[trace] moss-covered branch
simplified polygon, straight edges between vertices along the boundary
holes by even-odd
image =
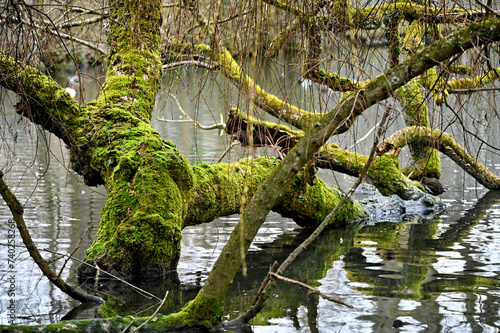
[[[351,91],[363,88],[369,81],[363,81],[361,82],[347,78],[342,77],[336,73],[329,73],[321,69],[309,68],[305,73],[305,77],[316,83],[325,85],[331,89],[337,91],[345,92],[346,91]]]
[[[35,123],[40,125],[46,130],[52,133],[69,145],[73,142],[72,137],[72,129],[77,123],[80,112],[80,108],[77,102],[58,84],[50,77],[42,73],[38,70],[28,65],[25,65],[6,55],[0,53],[0,85],[5,88],[17,93],[21,98],[21,102],[17,103],[17,111]]]
[[[460,75],[465,75],[470,76],[473,72],[472,68],[465,66],[450,66],[449,73],[440,73],[434,68],[429,70],[426,74],[422,75],[420,81],[423,87],[431,91],[434,102],[439,106],[446,103],[447,98],[450,94],[459,93],[471,93],[482,88],[498,79],[500,76],[500,68],[493,69],[481,74],[471,77],[459,78],[450,80],[446,79],[451,73],[456,73]]]
[[[371,183],[385,196],[396,194],[405,200],[414,200],[424,196],[423,187],[417,182],[411,180],[404,174],[400,170],[397,156],[385,155],[377,157],[370,166],[366,176],[367,180]],[[330,169],[348,174],[355,177],[359,176],[368,159],[368,156],[342,150],[335,145],[326,145],[320,151],[321,157],[318,161],[318,167],[327,167]]]
[[[227,133],[232,135],[232,138],[241,142],[242,144],[247,145],[249,140],[248,137],[249,135],[250,123],[253,131],[253,146],[279,146],[283,150],[288,150],[292,148],[300,138],[304,135],[303,131],[294,130],[285,125],[272,122],[268,122],[250,117],[240,110],[236,108],[232,108],[229,113],[225,129]]]
[[[285,153],[295,146],[298,141],[305,135],[301,132],[296,132],[285,126],[253,119],[236,110],[232,110],[227,126],[226,130],[232,133],[237,133],[234,137],[244,144],[247,142],[246,134],[247,135],[248,122],[252,122],[254,133],[254,140],[264,145],[276,145],[282,147],[281,151]],[[372,184],[384,195],[389,195],[396,194],[405,199],[416,199],[423,195],[422,188],[418,182],[414,182],[409,179],[400,171],[397,156],[385,155],[376,158],[368,170],[367,177]],[[351,176],[358,177],[366,164],[368,156],[350,152],[341,149],[335,144],[327,144],[321,148],[316,156],[314,156],[315,166],[340,172]]]
[[[397,149],[403,147],[407,144],[411,143],[434,147],[454,160],[459,166],[487,188],[496,190],[500,189],[500,177],[494,174],[485,166],[475,158],[464,148],[454,140],[450,134],[426,127],[420,127],[417,126],[405,128],[396,132],[379,146],[379,151],[388,151]]]
[[[26,325],[0,325],[0,332],[73,332],[77,333],[90,332],[95,332],[118,333],[132,331],[150,319],[149,317],[141,317],[137,318],[125,317],[114,317],[106,319],[93,319],[62,321],[54,324],[44,325],[34,325],[30,326]],[[184,320],[185,318],[176,314],[172,314],[167,316],[159,314],[145,325],[141,327],[140,332],[206,332],[208,327],[212,327],[220,322],[220,317],[218,321],[208,322],[205,315],[208,313],[217,312],[217,309],[213,307],[213,304],[207,304],[206,308],[197,307],[192,313],[197,315],[191,316],[193,320],[189,321]],[[219,317],[222,314],[222,308],[218,308]]]
[[[490,83],[496,80],[500,77],[500,68],[497,68],[480,75],[478,75],[472,78],[455,79],[447,82],[446,85],[447,89],[450,89],[450,92],[454,92],[454,90],[460,90],[464,89],[473,88],[471,89],[481,88]]]
[[[250,97],[250,98],[258,107],[279,119],[288,123],[300,129],[308,128],[311,124],[321,119],[322,115],[313,113],[300,109],[293,105],[283,101],[278,97],[267,92],[258,85],[252,78],[245,74],[227,49],[221,48],[221,52],[214,55],[215,59],[220,63],[220,69],[224,75]]]

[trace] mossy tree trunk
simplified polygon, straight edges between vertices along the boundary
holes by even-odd
[[[397,90],[396,93],[404,109],[405,117],[405,122],[407,126],[424,126],[429,127],[430,123],[427,104],[423,94],[423,88],[420,79],[416,78]],[[407,164],[402,170],[409,177],[413,179],[419,180],[424,176],[436,178],[440,178],[441,172],[441,166],[439,152],[431,146],[423,146],[417,143],[411,143],[408,145],[410,152],[410,159]],[[401,46],[404,54],[412,54],[418,49],[423,48],[425,43],[424,28],[424,24],[418,20],[414,20],[409,26]]]
[[[125,277],[150,276],[160,276],[176,266],[180,253],[181,228],[192,193],[193,175],[189,164],[170,142],[163,140],[150,124],[156,93],[159,88],[162,72],[159,28],[161,24],[161,1],[122,0],[110,2],[111,12],[111,32],[108,37],[109,48],[107,77],[98,98],[83,109],[75,135],[88,164],[101,176],[106,187],[108,199],[103,209],[99,230],[93,245],[88,249],[86,261],[108,271],[114,271]],[[79,275],[93,275],[93,269],[88,266],[80,266]]]

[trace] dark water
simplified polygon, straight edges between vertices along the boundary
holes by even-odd
[[[354,306],[350,309],[317,297],[296,286],[279,283],[269,304],[255,320],[253,330],[259,332],[496,332],[500,326],[499,306],[500,293],[498,273],[500,264],[500,193],[486,191],[444,156],[442,182],[450,189],[441,197],[449,205],[445,212],[431,220],[412,217],[397,223],[380,221],[374,225],[352,224],[347,227],[328,229],[289,269],[285,275],[313,286],[328,295]],[[7,173],[4,179],[25,206],[25,218],[33,238],[56,272],[65,266],[60,276],[74,284],[78,261],[61,259],[57,253],[71,253],[81,237],[80,249],[73,254],[82,260],[96,230],[105,197],[105,188],[87,188],[74,172],[68,169],[67,150],[56,139],[12,113],[13,95],[2,92],[3,108],[6,113],[1,120],[0,169]],[[107,302],[99,308],[83,308],[52,286],[29,257],[16,232],[16,247],[10,258],[7,246],[10,214],[3,201],[0,205],[0,323],[8,324],[9,304],[15,303],[15,323],[42,324],[55,322],[63,318],[151,314],[158,305],[158,300],[119,283],[102,291]],[[182,255],[177,272],[163,281],[144,281],[138,285],[161,300],[169,289],[163,313],[174,311],[194,297],[208,275],[238,218],[232,216],[183,230]],[[247,309],[273,261],[282,262],[293,249],[313,231],[298,227],[294,222],[271,213],[252,246],[247,258],[249,277],[235,277],[225,306],[227,317],[232,318]],[[201,131],[188,124],[173,124],[153,120],[155,126],[165,138],[172,140],[192,163],[215,163],[231,142],[216,131]],[[188,83],[175,91],[183,108],[206,125],[219,120],[229,104],[238,102],[238,97],[204,93],[219,87],[214,83],[202,86],[194,75]],[[377,108],[358,121],[358,133],[348,133],[337,139],[341,146],[349,147],[376,122]],[[181,119],[176,104],[162,92],[158,98],[159,117]],[[500,173],[500,159],[485,148],[471,146],[493,172]],[[491,143],[499,143],[497,121],[473,127]],[[354,180],[349,177],[322,170],[319,175],[347,190]],[[326,105],[333,104],[338,96],[316,91],[299,91],[294,99],[299,101],[309,94],[321,93]],[[225,158],[232,161],[246,156],[243,149],[236,147]],[[356,148],[364,152],[371,144],[369,138]],[[462,142],[470,142],[457,130],[454,134]],[[369,190],[355,194],[359,198],[371,195]],[[392,129],[401,126],[401,120],[395,117]],[[85,93],[92,97],[92,84],[88,83]],[[11,281],[15,288],[15,296],[9,295]],[[262,148],[256,154],[270,153]]]

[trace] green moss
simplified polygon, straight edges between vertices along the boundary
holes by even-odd
[[[418,186],[410,180],[400,171],[397,156],[385,154],[375,158],[368,170],[365,180],[373,184],[385,196],[396,194],[405,199],[415,199],[420,191]],[[353,176],[358,177],[368,160],[368,156],[363,155],[342,150],[335,145],[326,144],[320,151],[322,160],[333,169]]]
[[[105,164],[111,166],[106,178],[108,201],[103,209],[100,227],[95,242],[88,250],[86,260],[91,262],[97,260],[100,265],[120,271],[126,276],[145,275],[162,275],[166,270],[174,267],[180,254],[181,227],[193,186],[193,174],[187,161],[169,144],[153,136],[145,137],[138,141],[129,140],[135,136],[126,137],[123,141],[115,141],[110,154],[103,154],[103,150],[97,150],[98,154],[94,158],[100,160],[100,164]],[[117,161],[110,164],[109,160]]]
[[[223,307],[217,300],[203,296],[202,292],[200,292],[195,299],[186,304],[181,311],[161,318],[153,323],[149,324],[154,328],[162,328],[167,323],[178,328],[188,329],[190,327],[195,327],[207,329],[213,328],[221,323],[223,312]]]
[[[410,52],[414,52],[418,49],[424,47],[423,40],[423,36],[424,32],[422,24],[419,20],[414,20],[409,26],[404,37],[403,42],[402,48]]]
[[[21,325],[10,326],[6,325],[0,325],[0,332],[93,332],[97,333],[114,332],[120,332],[131,322],[131,318],[114,317],[113,319],[98,319],[76,320],[62,321],[54,324],[33,326]],[[142,323],[146,318],[141,318]]]
[[[287,217],[293,218],[295,222],[301,226],[311,227],[319,225],[330,213],[345,195],[337,188],[333,186],[329,186],[321,179],[316,179],[315,184],[312,186],[303,180],[303,176],[299,175],[290,189],[286,190],[283,196],[284,199],[273,210]],[[356,220],[362,218],[365,213],[361,205],[352,199],[348,199],[339,212],[336,214],[331,223],[336,224],[344,223]]]
[[[355,82],[350,79],[341,77],[336,73],[328,73],[320,68],[319,70],[315,71],[308,71],[307,75],[313,80],[318,83],[323,84],[335,90],[346,91],[350,91],[362,87],[362,85],[357,82]]]
[[[435,104],[439,106],[445,103],[449,95],[449,91],[445,89],[445,84],[442,78],[437,73],[436,69],[432,68],[422,75],[420,80],[423,86],[431,90],[432,94]]]
[[[113,56],[113,65],[109,67],[108,77],[99,97],[95,102],[89,104],[79,121],[78,132],[82,146],[86,146],[89,152],[89,163],[103,178],[107,186],[108,202],[103,208],[100,226],[95,242],[88,250],[86,260],[91,263],[95,261],[103,268],[117,271],[128,277],[143,275],[161,275],[175,266],[180,254],[181,226],[192,194],[193,174],[190,165],[175,148],[172,143],[161,139],[159,134],[152,128],[149,122],[161,73],[161,65],[158,53],[140,50],[118,53]]]
[[[248,187],[247,198],[251,197],[258,188],[278,165],[279,161],[273,158],[256,158],[251,163],[246,158],[234,164],[200,165],[193,167],[196,181],[194,189],[193,200],[190,204],[186,224],[194,224],[204,221],[210,221],[219,216],[240,213],[241,199],[245,182]],[[344,195],[336,187],[326,185],[321,179],[317,179],[312,186],[305,182],[302,173],[298,173],[294,182],[290,188],[286,190],[283,199],[272,209],[284,216],[292,218],[299,224],[305,226],[318,226]],[[349,200],[335,218],[333,223],[338,223],[355,220],[363,215],[363,210],[354,200]],[[249,179],[248,174],[252,175]]]
[[[397,95],[400,99],[403,106],[406,117],[405,119],[407,126],[423,126],[428,127],[430,124],[426,102],[421,91],[422,87],[419,79],[413,79],[404,86],[396,90]],[[439,178],[441,171],[440,159],[439,152],[433,148],[426,145],[413,144],[409,144],[411,159],[403,170],[404,174],[411,175],[411,179],[420,179],[424,176]]]

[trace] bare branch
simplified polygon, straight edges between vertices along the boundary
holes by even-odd
[[[13,17],[8,19],[12,20],[10,21],[22,23],[30,27],[48,31],[51,34],[55,36],[75,42],[88,47],[93,50],[105,55],[108,53],[94,44],[100,44],[99,42],[92,43],[88,41],[59,31],[57,25],[55,29],[47,29],[47,27],[37,24],[33,22],[29,22],[23,19],[19,20]],[[53,26],[51,23],[47,25]]]

